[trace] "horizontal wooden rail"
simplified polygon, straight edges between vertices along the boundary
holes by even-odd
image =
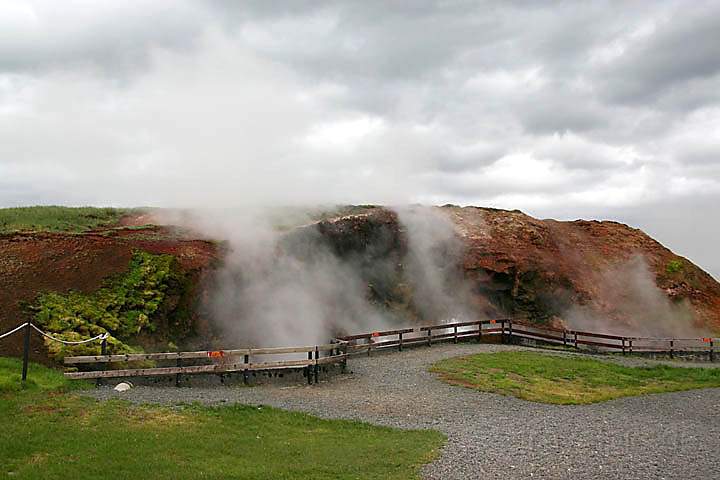
[[[636,351],[677,354],[685,352],[707,353],[712,362],[715,356],[714,345],[720,343],[719,338],[670,338],[630,337],[601,333],[565,329],[530,323],[525,319],[504,318],[447,323],[410,328],[370,332],[339,337],[331,343],[316,346],[251,348],[208,351],[147,353],[139,354],[83,356],[65,357],[65,363],[69,365],[83,365],[141,361],[158,361],[177,360],[177,366],[110,370],[105,368],[95,371],[69,372],[65,374],[68,378],[105,378],[135,376],[173,375],[203,373],[220,373],[304,368],[310,384],[313,377],[317,383],[319,365],[342,363],[344,369],[349,355],[365,351],[369,356],[373,350],[396,347],[402,350],[404,345],[419,344],[431,345],[435,342],[474,339],[481,341],[486,336],[501,335],[504,343],[507,339],[522,338],[538,340],[575,347],[588,346],[631,353]],[[303,354],[307,354],[307,359],[288,359],[271,362],[250,362],[252,356]],[[193,365],[180,365],[184,360],[209,359],[213,364]],[[321,357],[320,352],[330,351],[330,355]],[[598,341],[594,339],[615,341]]]
[[[159,360],[197,359],[202,358],[231,357],[249,355],[264,355],[314,352],[317,348],[320,351],[330,351],[338,348],[338,344],[325,344],[320,346],[286,347],[254,348],[208,351],[178,352],[147,353],[139,354],[104,355],[90,356],[79,356],[65,357],[64,363],[69,365],[74,364],[81,364]]]
[[[408,328],[404,329],[394,330],[371,332],[361,334],[342,336],[336,337],[340,340],[348,341],[353,340],[364,339],[373,337],[398,335],[400,334],[411,333],[415,331],[413,328]]]
[[[72,372],[64,373],[66,377],[76,379],[109,378],[112,377],[132,377],[183,374],[212,373],[226,373],[244,371],[249,371],[268,370],[282,368],[300,368],[315,365],[315,360],[290,360],[286,361],[259,363],[249,363],[205,365],[180,367],[162,367],[139,369],[113,370],[78,372]],[[333,357],[327,357],[323,360],[333,360]]]

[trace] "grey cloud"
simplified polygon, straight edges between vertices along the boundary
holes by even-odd
[[[605,125],[609,114],[600,108],[591,100],[575,94],[571,90],[571,86],[559,84],[554,86],[553,90],[542,95],[535,96],[522,104],[518,109],[517,114],[523,124],[525,130],[537,134],[547,134],[571,132],[582,132],[599,128]]]
[[[658,22],[656,31],[644,38],[630,44],[626,52],[598,73],[607,75],[609,80],[604,88],[605,95],[613,101],[627,103],[657,102],[663,95],[674,94],[677,89],[687,88],[687,82],[715,77],[720,71],[720,7],[717,3],[710,2],[689,9],[687,4],[680,4],[668,19],[662,19]],[[717,100],[716,92],[709,92],[715,100]]]
[[[50,69],[69,70],[80,68],[97,69],[110,76],[128,76],[147,68],[150,55],[153,49],[159,48],[184,50],[191,47],[204,28],[202,21],[206,14],[189,3],[160,1],[140,4],[133,8],[135,2],[87,6],[68,4],[61,9],[54,8],[53,2],[29,1],[16,10],[9,9],[0,21],[0,72],[37,73]]]

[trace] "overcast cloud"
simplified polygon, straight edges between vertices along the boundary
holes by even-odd
[[[127,0],[122,2],[33,0],[0,2],[0,206],[44,203],[167,206],[324,203],[458,203],[521,209],[538,217],[617,219],[641,228],[720,277],[719,233],[720,179],[720,2],[700,2],[364,1],[352,2],[270,2]]]

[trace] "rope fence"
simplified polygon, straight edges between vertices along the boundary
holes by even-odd
[[[104,340],[111,336],[107,333],[101,334],[91,338],[85,340],[75,341],[68,341],[64,340],[54,337],[43,331],[36,326],[30,322],[30,326],[43,336],[57,342],[67,345],[78,345],[92,342],[98,340]]]
[[[0,339],[7,337],[27,326],[29,322],[26,322],[7,332],[1,335],[0,334]]]
[[[110,336],[109,333],[104,333],[88,339],[76,341],[69,341],[58,338],[51,335],[30,322],[26,322],[19,325],[11,330],[0,335],[0,339],[3,339],[22,330],[25,332],[23,346],[23,354],[22,373],[21,378],[24,383],[27,379],[30,344],[30,335],[32,328],[41,335],[53,341],[68,345],[77,345],[84,344],[96,341],[101,341],[101,350],[104,355],[107,347],[107,338]]]

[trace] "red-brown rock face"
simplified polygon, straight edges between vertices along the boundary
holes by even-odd
[[[600,331],[654,335],[692,335],[709,330],[720,331],[720,284],[690,261],[676,255],[641,231],[616,222],[538,220],[521,212],[483,208],[446,206],[434,210],[452,221],[456,235],[461,239],[462,254],[459,258],[472,298],[469,303],[476,314],[488,316],[507,314],[528,315],[536,321],[570,325],[576,328],[593,328]],[[332,245],[345,245],[337,252],[357,256],[376,249],[369,232],[383,232],[374,236],[395,246],[401,269],[409,246],[413,241],[402,216],[377,207],[360,214],[328,219],[318,223],[317,228]],[[413,281],[400,271],[397,281],[407,285]]]

